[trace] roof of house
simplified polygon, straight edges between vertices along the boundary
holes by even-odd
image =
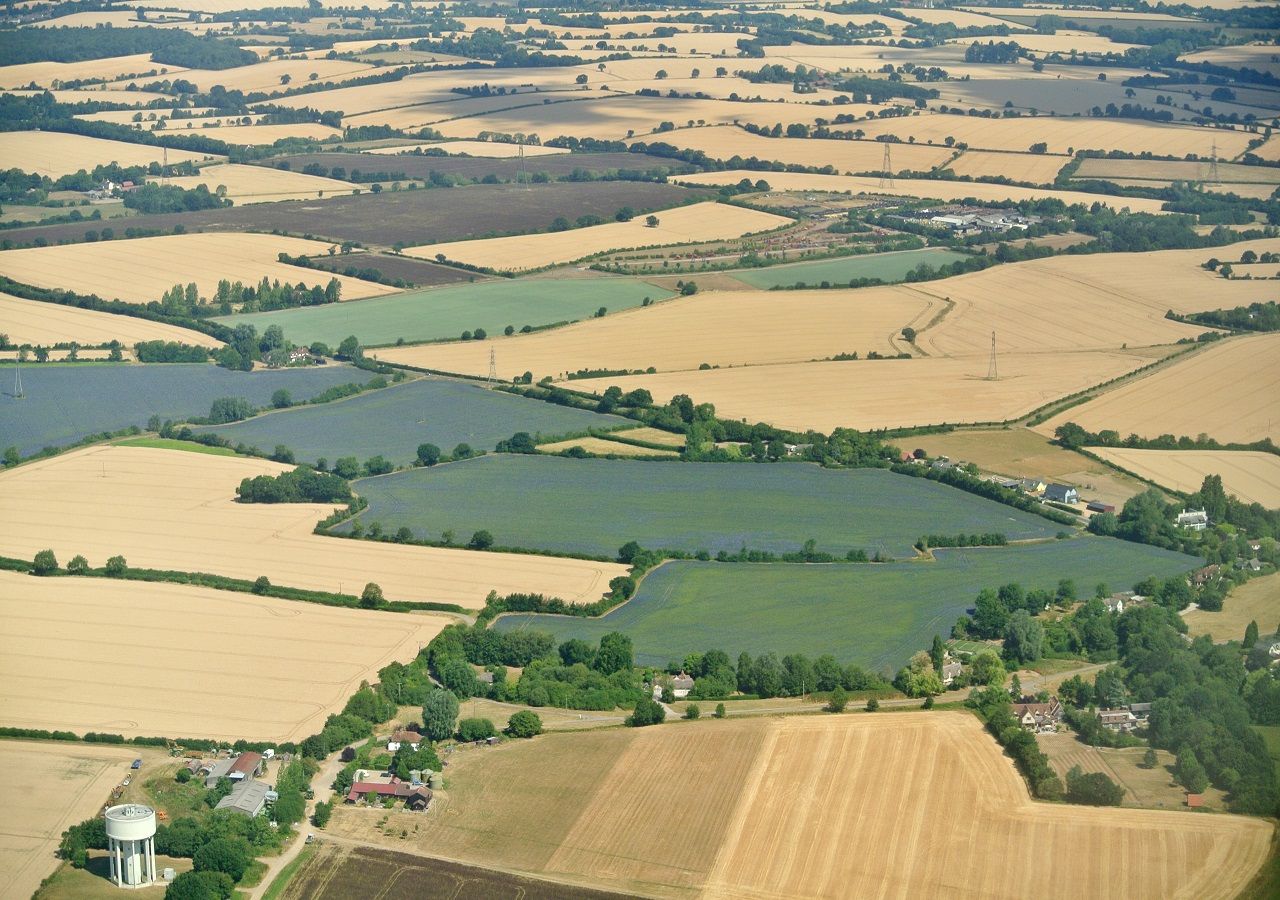
[[[1116,709],[1112,710],[1100,710],[1098,713],[1099,719],[1104,722],[1113,721],[1126,721],[1131,718],[1132,714],[1128,709]]]
[[[357,782],[352,785],[347,799],[354,800],[367,794],[373,793],[382,796],[397,796],[406,797],[416,789],[407,784],[394,777],[390,780],[385,782]]]
[[[1076,492],[1075,488],[1069,485],[1052,483],[1045,486],[1045,495],[1051,497],[1063,497]]]
[[[1186,796],[1186,803],[1189,808],[1201,808],[1204,804],[1204,798],[1203,794],[1188,793]]]
[[[422,742],[422,735],[414,731],[402,730],[394,732],[391,738],[392,742],[413,744]]]
[[[267,793],[273,789],[266,782],[252,781],[246,781],[234,787],[230,793],[222,798],[217,804],[216,809],[231,809],[249,816],[256,816],[265,805]]]
[[[227,774],[248,774],[256,772],[262,761],[262,755],[254,751],[245,751],[232,762]]]
[[[673,686],[678,689],[692,689],[695,680],[690,676],[684,673],[681,673],[673,678]]]
[[[1150,702],[1137,702],[1129,704],[1129,710],[1134,713],[1149,713],[1152,705]]]

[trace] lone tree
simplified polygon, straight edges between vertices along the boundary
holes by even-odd
[[[509,736],[519,738],[530,738],[542,733],[542,723],[540,717],[531,710],[521,710],[510,717],[506,731]]]
[[[656,228],[660,222],[659,218],[655,215],[650,215],[646,216],[645,222],[646,226],[652,228]]]
[[[664,708],[650,697],[642,697],[636,704],[633,714],[626,719],[625,724],[630,727],[642,727],[664,723],[666,713]]]
[[[833,713],[840,713],[845,710],[847,703],[847,695],[842,686],[838,685],[831,692],[826,706],[826,710]]]
[[[445,740],[455,733],[455,724],[459,711],[459,701],[452,692],[445,690],[435,690],[428,697],[423,708],[423,724],[427,736],[435,741]]]
[[[32,573],[38,576],[47,576],[58,570],[59,565],[55,555],[52,549],[46,549],[36,553],[33,562]]]
[[[365,608],[376,608],[386,603],[382,590],[378,584],[372,582],[365,584],[360,600],[361,606]]]

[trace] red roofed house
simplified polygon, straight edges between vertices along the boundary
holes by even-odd
[[[1186,804],[1188,808],[1202,808],[1204,805],[1204,798],[1203,794],[1193,793],[1187,793],[1186,798]]]
[[[354,803],[362,799],[368,801],[375,798],[398,797],[407,797],[417,790],[409,784],[401,781],[398,777],[392,776],[388,779],[381,781],[358,781],[353,784],[346,798],[346,802]]]
[[[254,779],[263,773],[263,756],[255,751],[244,751],[233,762],[225,777],[235,781]]]
[[[1051,697],[1049,702],[1045,703],[1030,702],[1013,704],[1012,713],[1022,727],[1029,731],[1052,730],[1057,723],[1062,719],[1062,709],[1057,697]]]

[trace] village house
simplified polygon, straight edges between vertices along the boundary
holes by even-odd
[[[1149,702],[1137,702],[1129,704],[1128,708],[1135,718],[1138,725],[1144,725],[1149,718],[1152,704]]]
[[[945,653],[941,670],[941,680],[945,686],[950,686],[963,672],[963,664],[958,660],[953,659],[949,653]]]
[[[1046,484],[1042,480],[1035,478],[1029,478],[1021,480],[1021,487],[1024,492],[1028,494],[1035,495],[1042,493],[1046,488]]]
[[[1208,520],[1207,513],[1204,509],[1196,510],[1189,510],[1183,509],[1177,516],[1175,522],[1178,527],[1184,528],[1195,531],[1204,531],[1208,526]]]
[[[408,745],[409,749],[415,752],[418,751],[422,740],[422,736],[416,732],[408,730],[400,730],[393,733],[389,739],[386,746],[388,751],[394,753],[400,750],[403,745]]]
[[[1021,702],[1013,704],[1012,711],[1015,718],[1024,729],[1033,732],[1052,731],[1061,720],[1063,715],[1063,711],[1060,703],[1056,697],[1051,697],[1047,703],[1033,702]]]
[[[1066,504],[1076,504],[1079,500],[1077,489],[1068,485],[1052,483],[1045,486],[1043,494],[1043,499],[1054,502]]]
[[[1221,566],[1217,564],[1211,564],[1195,571],[1190,577],[1191,585],[1195,587],[1201,587],[1219,579],[1221,574]]]
[[[1137,720],[1133,713],[1127,708],[1120,708],[1116,709],[1107,709],[1099,710],[1097,715],[1101,726],[1111,731],[1124,732],[1132,731],[1137,725]]]

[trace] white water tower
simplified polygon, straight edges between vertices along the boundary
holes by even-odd
[[[142,887],[156,882],[156,870],[154,840],[157,828],[156,812],[148,806],[136,804],[125,804],[111,807],[105,812],[105,828],[109,843],[111,879],[120,887]]]

